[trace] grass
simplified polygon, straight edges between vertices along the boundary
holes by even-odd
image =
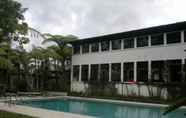
[[[0,109],[0,118],[34,118],[34,117],[23,115],[9,112],[5,111],[1,111]]]

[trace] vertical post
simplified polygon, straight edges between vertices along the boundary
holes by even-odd
[[[89,64],[88,67],[88,82],[90,80],[91,76],[91,64]]]
[[[92,51],[91,49],[92,45],[90,43],[89,46],[89,53],[93,52]]]
[[[81,77],[82,69],[82,65],[79,65],[79,82],[81,82]]]
[[[110,42],[110,47],[109,51],[112,51],[112,41],[110,39],[109,44]]]
[[[148,81],[151,81],[151,71],[152,73],[151,68],[151,60],[149,60],[148,63]]]
[[[148,47],[151,47],[151,36],[149,34],[148,39]]]
[[[181,43],[184,43],[184,31],[181,31]]]
[[[101,42],[99,42],[99,52],[101,52]]]
[[[164,46],[166,46],[167,42],[167,34],[165,33],[163,34]]]
[[[137,82],[137,62],[134,62],[134,82]]]
[[[134,40],[134,48],[137,48],[137,37],[135,37]]]
[[[111,82],[111,63],[109,63],[109,82]]]
[[[121,62],[121,81],[123,84],[123,62]]]
[[[73,65],[71,65],[71,82],[73,79]]]

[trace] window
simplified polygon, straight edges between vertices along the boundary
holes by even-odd
[[[73,48],[73,54],[80,54],[80,45],[74,45]]]
[[[156,35],[151,35],[151,45],[160,45],[164,44],[164,41],[163,34],[154,34]]]
[[[96,43],[92,43],[91,46],[91,52],[98,52],[99,50],[99,43],[98,42]]]
[[[151,64],[151,78],[153,82],[164,82],[164,69],[165,71],[164,67],[165,65],[164,61],[152,61]]]
[[[168,60],[167,63],[168,68],[168,72],[169,76],[168,74],[169,79],[167,79],[171,82],[181,82],[182,73],[181,72],[182,65],[181,64],[181,60]]]
[[[129,39],[124,39],[124,49],[130,48],[134,48],[134,38],[127,38]]]
[[[113,40],[112,43],[112,50],[116,50],[121,49],[121,40]]]
[[[94,64],[92,65],[91,66],[91,75],[90,80],[93,81],[98,81],[98,71],[99,73],[98,69],[99,71],[98,67],[99,68],[98,64]]]
[[[88,53],[89,51],[89,44],[83,44],[82,47],[82,53]]]
[[[181,32],[177,32],[179,31],[175,32],[167,33],[167,44],[177,43],[181,42]]]
[[[123,72],[124,70],[124,81],[133,81],[134,79],[134,63],[132,62],[128,63],[124,63]]]
[[[79,65],[75,65],[74,67],[73,65],[73,80],[78,81],[79,81]]]
[[[82,65],[82,69],[81,76],[82,79],[80,80],[84,81],[88,81],[88,65]]]
[[[100,80],[103,82],[109,81],[109,64],[101,64],[101,71],[100,76]]]
[[[184,31],[184,42],[186,42],[186,31]]]
[[[137,62],[137,81],[142,82],[147,82],[148,80],[148,62]]]
[[[115,63],[111,65],[111,80],[116,82],[120,82],[121,78],[120,80],[121,76],[121,64],[119,63]]]
[[[110,42],[108,41],[104,41],[102,42],[101,43],[101,51],[108,51],[110,47]]]
[[[143,47],[148,46],[148,36],[140,36],[142,37],[138,37],[137,40],[137,47]]]

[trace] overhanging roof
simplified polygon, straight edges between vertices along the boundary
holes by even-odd
[[[141,29],[129,31],[118,33],[111,34],[100,36],[88,38],[78,40],[70,42],[72,43],[70,44],[76,44],[89,43],[108,40],[113,40],[127,38],[139,36],[155,34],[159,33],[168,32],[183,30],[185,30],[186,28],[186,21],[182,22],[181,22],[170,24],[157,26]]]

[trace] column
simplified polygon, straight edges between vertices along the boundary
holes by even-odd
[[[134,62],[134,82],[137,82],[137,62]]]
[[[151,47],[151,36],[149,34],[148,39],[148,47]]]
[[[137,48],[137,37],[135,37],[134,40],[134,48]]]
[[[167,37],[166,33],[164,33],[163,36],[164,42],[164,46],[166,46],[167,42],[166,43]]]
[[[73,81],[73,65],[71,65],[71,81]]]
[[[123,62],[121,62],[121,81],[123,84],[123,74],[124,76],[123,69]]]
[[[92,45],[90,43],[89,46],[89,53],[93,52],[91,50]]]
[[[82,45],[80,45],[80,54],[82,54]]]
[[[181,43],[184,43],[184,31],[181,31]]]
[[[109,63],[109,82],[111,82],[111,63]]]
[[[81,82],[81,76],[82,70],[81,72],[82,68],[82,65],[79,65],[79,82]]]
[[[90,80],[91,76],[91,64],[89,64],[88,67],[88,82]]]
[[[149,60],[148,63],[148,81],[151,81],[151,60]]]
[[[99,52],[101,52],[101,42],[99,42]]]
[[[112,41],[110,39],[109,44],[110,42],[110,47],[109,51],[112,51]]]

